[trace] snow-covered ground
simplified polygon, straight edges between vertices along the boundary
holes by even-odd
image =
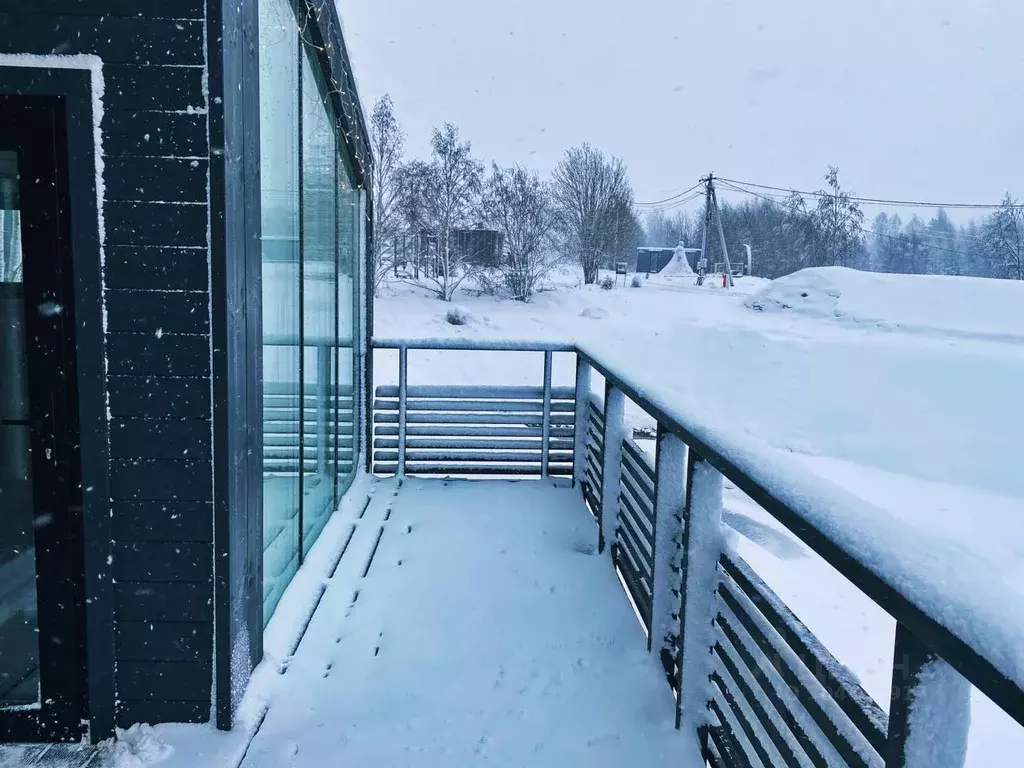
[[[640,288],[581,288],[572,274],[562,275],[555,290],[542,293],[529,305],[464,294],[455,300],[472,314],[470,323],[456,328],[445,321],[446,305],[407,284],[388,284],[375,305],[376,336],[575,339],[627,363],[707,425],[769,446],[887,513],[909,533],[941,543],[950,583],[989,582],[1006,600],[1000,605],[1008,636],[1024,637],[1024,477],[1020,469],[1020,440],[1024,430],[1024,283],[967,278],[876,275],[832,268],[805,271],[772,283],[744,277],[727,293],[713,277],[699,289],[691,277],[651,278]],[[728,493],[732,519],[748,535],[736,537],[739,550],[887,710],[894,622],[741,494]],[[541,373],[540,354],[409,352],[411,382],[539,383]],[[1024,749],[1024,731],[976,693],[968,764],[981,768]],[[378,382],[394,381],[394,356],[379,353],[374,372]],[[572,384],[573,362],[567,356],[555,365],[555,384]],[[1024,652],[1009,643],[1008,667],[1024,669]],[[633,407],[627,414],[636,427],[651,425],[645,414]]]
[[[410,479],[399,490],[392,481],[379,486],[367,513],[353,523],[354,535],[295,654],[287,662],[286,683],[271,697],[269,710],[242,763],[242,768],[328,765],[424,767],[483,765],[534,766],[699,766],[695,741],[673,727],[674,703],[656,656],[647,652],[643,635],[605,558],[594,557],[594,521],[574,491],[546,483],[481,484]]]

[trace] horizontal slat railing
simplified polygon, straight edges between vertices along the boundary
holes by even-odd
[[[744,451],[635,383],[632,378],[583,347],[561,342],[428,340],[375,342],[375,347],[400,350],[400,385],[378,387],[374,421],[374,466],[382,472],[572,475],[597,522],[598,552],[606,549],[677,694],[676,723],[698,728],[705,759],[713,766],[851,766],[855,768],[952,768],[963,764],[956,740],[966,743],[963,711],[969,706],[967,680],[1024,726],[1024,687],[998,664],[932,614],[891,579],[861,558],[831,526],[822,526],[820,504],[845,504],[844,514],[856,513],[856,500],[806,473],[787,473],[782,481],[771,454]],[[891,717],[883,710],[746,562],[724,545],[721,514],[724,478],[730,481],[897,620]],[[421,349],[544,352],[542,387],[407,386],[407,352]],[[653,462],[625,430],[624,405],[627,397],[658,424],[657,459]],[[576,388],[551,387],[551,353],[577,351]],[[911,742],[928,743],[940,737],[954,746],[925,765]],[[605,378],[604,401],[591,390],[592,373]],[[915,722],[912,704],[924,702],[931,717]]]
[[[376,348],[399,350],[399,384],[380,385],[374,390],[372,466],[376,474],[572,476],[575,448],[575,388],[551,386],[552,352],[565,350],[566,344],[487,343],[476,345],[400,341],[375,343]],[[543,368],[537,367],[541,386],[408,384],[409,354],[415,366],[417,350],[513,351],[543,353]]]

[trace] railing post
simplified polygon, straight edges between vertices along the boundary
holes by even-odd
[[[545,350],[544,355],[543,395],[542,441],[541,452],[541,478],[547,478],[549,471],[549,458],[551,411],[552,389],[552,367],[553,355],[550,350]]]
[[[574,430],[574,467],[573,478],[574,486],[578,486],[582,492],[586,478],[586,472],[587,464],[586,459],[588,439],[588,424],[591,395],[590,385],[592,367],[577,352],[576,368]]]
[[[696,454],[692,447],[688,449],[686,479],[686,498],[683,513],[683,543],[681,557],[681,590],[679,608],[678,636],[676,644],[677,692],[675,725],[679,728],[684,715],[694,724],[700,720],[710,697],[710,675],[712,666],[713,620],[716,613],[717,564],[722,552],[722,534],[721,530],[723,491],[723,479],[718,470]]]
[[[617,538],[616,534],[618,502],[620,482],[622,443],[625,435],[624,414],[625,396],[623,392],[615,387],[610,380],[606,380],[603,446],[602,488],[599,541],[599,552],[603,552],[606,545],[611,545],[614,558],[614,548]]]
[[[654,569],[651,632],[648,639],[648,650],[655,649],[667,670],[672,668],[678,623],[677,610],[680,598],[680,556],[685,498],[686,445],[680,438],[666,430],[663,424],[659,422],[657,428],[654,513],[655,519],[653,562]]]
[[[331,400],[330,391],[330,347],[321,343],[317,348],[317,382],[316,391],[317,403],[316,407],[317,419],[317,474],[326,476],[328,463],[328,447],[330,404]]]
[[[402,479],[405,475],[406,457],[407,409],[408,350],[406,345],[402,344],[399,349],[399,420],[398,459],[397,476]]]
[[[970,722],[970,684],[955,670],[918,640],[906,627],[899,623],[896,628],[893,671],[886,768],[964,768]]]

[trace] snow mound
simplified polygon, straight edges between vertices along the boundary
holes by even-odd
[[[658,274],[664,277],[674,277],[693,276],[694,272],[687,259],[685,249],[681,246],[676,248],[673,256],[670,261]]]
[[[581,311],[580,316],[583,317],[593,319],[604,319],[609,315],[608,310],[600,307],[590,306],[592,307],[587,307]]]
[[[125,730],[117,729],[116,740],[110,748],[108,763],[114,768],[144,768],[168,760],[174,752],[174,747],[162,741],[150,725],[136,724]]]
[[[885,329],[1010,342],[1024,341],[1024,282],[986,278],[874,273],[839,267],[807,268],[776,280],[746,299],[745,306],[756,311],[792,313],[808,317],[877,325]]]
[[[445,317],[447,323],[458,326],[468,325],[476,320],[475,315],[466,307],[459,305],[454,305],[447,310]]]

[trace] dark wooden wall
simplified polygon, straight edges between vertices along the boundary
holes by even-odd
[[[204,0],[0,0],[0,53],[94,54],[102,58],[105,86],[103,122],[106,338],[110,424],[110,484],[111,500],[116,721],[124,727],[134,722],[204,722],[210,720],[213,665],[213,508],[209,262],[209,149],[207,113]]]

